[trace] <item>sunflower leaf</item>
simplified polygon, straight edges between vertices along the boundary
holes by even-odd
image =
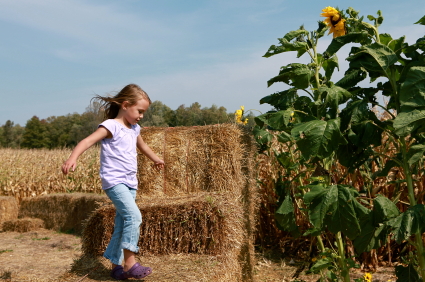
[[[296,51],[298,52],[298,58],[309,49],[308,43],[304,41],[303,36],[308,35],[309,32],[303,29],[297,29],[299,30],[292,31],[288,33],[282,38],[278,38],[280,45],[278,46],[272,45],[263,57],[270,57],[277,54],[285,52]],[[293,42],[290,42],[294,39],[297,39]]]
[[[417,66],[410,68],[406,75],[405,81],[401,84],[400,91],[400,101],[402,110],[406,110],[421,107],[425,107],[425,66]]]
[[[391,65],[395,64],[398,60],[397,56],[388,46],[377,43],[373,43],[368,45],[364,45],[358,48],[353,48],[353,52],[356,52],[347,58],[347,60],[350,61],[350,68],[364,68],[370,72],[382,72],[387,73]]]
[[[313,74],[312,70],[306,65],[297,63],[293,63],[283,67],[281,69],[278,76],[276,76],[268,81],[268,88],[276,82],[283,82],[299,89],[303,89],[308,88],[311,78]]]
[[[391,219],[387,224],[393,228],[392,234],[393,232],[393,239],[395,239],[398,244],[410,237],[412,234],[423,231],[423,226],[425,225],[424,216],[425,210],[423,204],[417,204],[417,205],[410,207],[404,212],[395,218]]]
[[[338,110],[339,105],[344,103],[351,97],[351,93],[343,88],[340,87],[335,85],[330,86],[332,87],[323,86],[318,89],[320,96],[325,99],[324,100],[323,107],[330,108],[333,114],[332,118],[336,118]]]
[[[378,195],[374,200],[373,210],[369,213],[360,219],[360,224],[362,228],[361,232],[357,238],[353,242],[357,253],[361,253],[373,249],[379,248],[386,239],[389,232],[389,228],[384,223],[389,220],[396,217],[400,214],[398,209],[393,202],[384,196]]]
[[[267,131],[256,126],[253,130],[253,133],[256,140],[259,144],[266,144],[270,142],[273,138],[273,135]],[[256,120],[257,122],[257,117]]]
[[[288,32],[283,38],[289,42],[295,38],[305,35],[307,36],[310,33],[307,30],[303,29],[299,29],[297,30]]]
[[[419,20],[414,24],[418,24],[425,25],[425,16],[424,16]]]
[[[282,230],[290,232],[294,237],[299,237],[301,234],[295,220],[295,211],[293,205],[292,198],[290,194],[288,194],[280,206],[277,210],[275,214],[275,217],[277,225]]]
[[[415,144],[417,145],[413,145],[410,147],[407,155],[408,163],[410,166],[416,163],[423,158],[423,156],[425,152],[425,144]]]
[[[333,263],[333,259],[328,257],[324,257],[316,261],[313,266],[309,269],[307,273],[318,273],[320,270],[325,269],[332,265]]]
[[[291,114],[293,114],[294,109],[292,108],[288,108],[288,109],[275,112],[268,115],[267,120],[268,125],[272,127],[275,130],[282,130],[286,128],[290,122],[291,118]]]
[[[395,270],[397,278],[397,282],[407,281],[412,282],[420,282],[424,281],[420,277],[414,266],[415,265],[410,264],[406,267],[405,267],[402,265],[397,265],[395,268]]]
[[[307,160],[313,157],[324,158],[329,156],[338,149],[339,144],[345,144],[346,142],[339,129],[339,119],[327,120],[329,121],[318,120],[314,120],[298,124],[291,130],[291,134],[294,138],[304,158]]]
[[[371,42],[370,40],[367,32],[352,32],[354,33],[349,33],[345,35],[334,38],[324,53],[324,55],[330,57],[332,56],[337,52],[345,45],[349,43],[367,43]]]
[[[324,60],[322,66],[325,71],[325,76],[329,79],[327,80],[331,80],[332,75],[336,67],[339,71],[338,57],[335,55],[328,59],[326,59]]]
[[[335,85],[342,87],[346,89],[353,87],[363,80],[367,77],[367,72],[362,69],[348,69],[345,74],[343,78],[338,81]]]
[[[323,230],[326,226],[332,233],[342,232],[351,239],[353,239],[360,233],[361,229],[359,222],[359,217],[364,215],[364,213],[356,208],[357,201],[349,187],[342,185],[333,185],[328,187],[324,187],[320,185],[309,185],[311,191],[304,195],[304,200],[308,208],[310,221],[313,226],[317,229]]]
[[[260,105],[265,103],[269,104],[278,110],[282,110],[292,106],[295,102],[298,97],[297,90],[296,88],[293,88],[286,90],[275,93],[262,98],[260,101]]]
[[[418,110],[414,110],[409,112],[401,112],[395,117],[393,125],[395,130],[394,133],[401,137],[405,137],[407,136],[423,125],[425,121],[425,110]]]

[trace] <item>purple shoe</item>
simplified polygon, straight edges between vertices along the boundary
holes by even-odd
[[[152,269],[149,267],[145,267],[139,264],[140,263],[135,263],[127,272],[123,272],[125,278],[132,278],[141,279],[151,274],[152,273]]]
[[[123,266],[119,265],[118,264],[111,272],[111,277],[117,280],[126,280],[127,278],[124,274]]]

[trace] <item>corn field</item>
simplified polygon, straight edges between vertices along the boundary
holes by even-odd
[[[41,149],[37,150],[13,149],[4,148],[0,149],[0,157],[3,161],[0,164],[0,196],[13,196],[20,202],[22,198],[54,193],[69,193],[76,192],[97,193],[101,193],[101,185],[99,175],[99,148],[92,147],[80,157],[75,172],[71,173],[66,176],[62,174],[61,169],[62,163],[67,159],[71,152],[71,149],[57,149],[53,150]]]

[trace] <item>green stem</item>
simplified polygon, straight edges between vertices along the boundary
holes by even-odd
[[[379,34],[377,27],[366,22],[361,22],[363,25],[369,28],[373,29],[373,30],[375,34],[375,41],[378,43],[380,43],[380,39]]]
[[[320,85],[320,81],[319,76],[320,66],[318,60],[317,54],[316,47],[317,46],[313,45],[314,58],[313,58],[315,66],[315,75],[316,89],[319,89]]]
[[[380,43],[380,39],[378,29],[377,27],[369,23],[361,21],[359,21],[359,19],[354,18],[350,18],[346,20],[352,20],[356,22],[360,22],[362,24],[366,27],[372,29],[373,29],[373,30],[375,34],[375,41],[378,43]],[[368,35],[369,36],[373,38],[372,36]]]
[[[379,104],[376,104],[377,106],[382,108],[383,109],[394,119],[395,117],[388,109],[383,106]]]
[[[407,147],[405,139],[401,138],[400,140],[401,144],[401,149],[403,157],[403,168],[405,175],[407,183],[409,201],[411,207],[416,206],[417,202],[415,197],[413,184],[412,175],[408,162],[407,153]],[[425,278],[425,260],[424,247],[422,239],[422,234],[419,230],[415,234],[415,244],[411,244],[416,247],[417,251],[416,255],[419,263],[419,270],[420,274],[423,279]]]
[[[389,76],[387,72],[387,76],[391,85],[393,91],[392,95],[395,99],[396,103],[396,108],[397,114],[400,113],[400,103],[398,95],[398,91],[397,82],[395,75],[395,71],[392,69],[390,69],[390,74]]]
[[[316,236],[316,238],[318,241],[319,247],[322,253],[325,252],[325,248],[321,235],[317,235],[319,236]]]
[[[407,150],[407,146],[406,142],[404,138],[400,138],[401,148],[400,148],[402,152],[403,158],[402,166],[405,174],[407,184],[409,201],[411,206],[415,206],[416,204],[416,198],[415,198],[413,185],[412,176],[408,162]]]
[[[350,282],[350,277],[349,270],[347,266],[347,264],[345,260],[345,253],[344,246],[341,234],[341,232],[338,232],[336,235],[336,241],[338,249],[338,255],[339,253],[338,261],[341,272],[341,276],[343,277],[343,281],[346,282]]]
[[[313,94],[312,94],[308,91],[305,89],[299,89],[305,91],[314,101],[314,97]]]
[[[325,252],[325,249],[323,241],[321,235],[317,235],[316,238],[318,242],[320,250],[322,253]],[[291,148],[289,148],[289,150],[291,157],[293,163],[296,163],[294,155]],[[300,184],[300,186],[304,186],[303,185],[301,178],[298,178],[298,180]],[[304,195],[305,193],[305,191],[303,190],[301,190]],[[300,171],[296,170],[298,176],[299,173],[299,172]],[[297,204],[298,206],[298,203]]]

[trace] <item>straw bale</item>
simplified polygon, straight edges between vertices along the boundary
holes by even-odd
[[[19,218],[26,217],[39,218],[43,220],[47,229],[51,229],[59,231],[70,232],[81,234],[83,228],[82,225],[83,220],[87,219],[93,210],[94,210],[100,206],[110,202],[106,195],[102,195],[86,193],[59,193],[40,196],[32,198],[23,198],[21,204],[19,211]]]
[[[0,224],[6,221],[18,219],[18,214],[19,208],[17,200],[14,197],[10,196],[0,196]]]
[[[231,270],[234,276],[243,277],[244,281],[249,281],[252,277],[252,265],[247,267],[246,263],[253,263],[250,252],[252,246],[247,246],[252,241],[246,240],[246,231],[244,227],[244,212],[239,198],[231,197],[229,193],[199,193],[195,195],[189,195],[171,198],[143,196],[143,203],[138,202],[143,218],[138,246],[140,250],[139,256],[159,256],[177,254],[193,254],[213,256]],[[104,252],[113,232],[113,221],[115,214],[115,210],[112,205],[102,207],[96,210],[88,220],[82,235],[82,251],[87,256],[99,256]]]
[[[243,211],[242,220],[244,230],[241,244],[246,248],[238,260],[244,261],[243,265],[249,267],[253,266],[255,233],[260,199],[256,182],[257,168],[255,162],[255,157],[257,149],[255,140],[253,140],[251,131],[247,127],[230,124],[216,125],[195,127],[159,128],[146,128],[142,130],[142,137],[149,146],[156,146],[155,152],[160,153],[166,164],[165,168],[160,174],[144,164],[149,161],[144,155],[139,155],[139,186],[141,192],[138,197],[153,196],[173,197],[180,195],[210,192],[223,192],[228,194],[231,199],[237,198]],[[252,269],[246,269],[243,273],[252,273]]]
[[[139,188],[144,189],[142,190],[151,194],[163,194],[162,191],[163,181],[164,183],[163,177],[158,177],[158,173],[153,169],[149,166],[152,162],[141,154],[139,154],[138,161],[138,170]],[[164,159],[164,148],[162,140],[164,139],[164,129],[157,127],[152,127],[148,129],[148,130],[149,134],[142,134],[142,137],[152,150],[160,157]],[[143,129],[145,132],[147,129]],[[150,185],[146,185],[147,182]]]
[[[36,218],[23,218],[19,219],[11,220],[3,222],[2,228],[4,232],[12,231],[17,232],[22,232],[20,233],[32,231],[40,228],[44,228],[44,224],[43,220]]]
[[[156,128],[146,128],[142,130],[141,134],[146,143],[163,158],[166,164],[165,169],[159,174],[151,167],[145,165],[151,161],[144,155],[139,154],[139,186],[144,194],[154,194],[171,196],[208,191],[229,191],[240,195],[245,181],[241,166],[247,151],[251,151],[244,142],[248,133],[242,127],[232,124],[221,124],[217,125],[194,127]]]
[[[243,156],[241,164],[241,170],[244,177],[241,198],[244,214],[243,213],[244,223],[244,228],[245,232],[244,241],[242,245],[246,250],[241,252],[241,256],[239,259],[244,267],[243,272],[252,274],[254,271],[253,267],[256,263],[254,246],[256,238],[256,228],[258,225],[258,218],[260,207],[260,199],[259,188],[256,181],[258,173],[258,169],[255,157],[257,154],[257,146],[255,141],[252,137],[251,129],[245,127],[241,127],[242,134],[241,135],[241,142],[243,145]],[[248,280],[252,280],[254,277],[243,277]]]

